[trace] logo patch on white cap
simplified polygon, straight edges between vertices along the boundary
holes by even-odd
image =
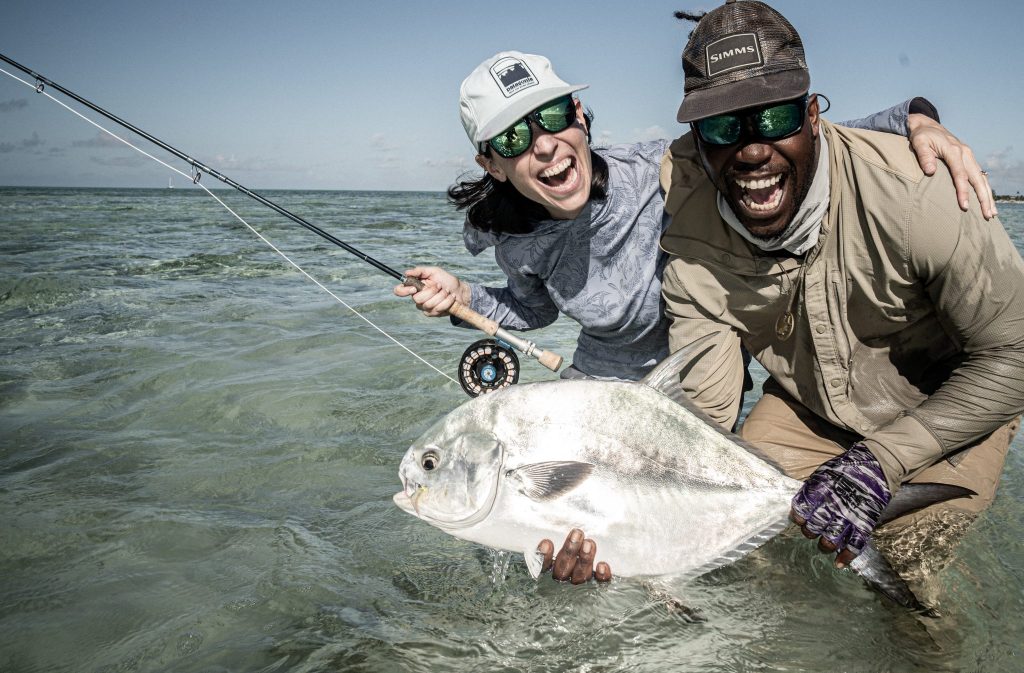
[[[764,65],[762,53],[757,35],[752,33],[743,33],[729,36],[715,41],[706,46],[706,74],[710,77],[743,67]]]
[[[539,84],[537,79],[529,68],[522,60],[512,57],[505,57],[496,61],[489,69],[491,75],[507,99],[523,90]]]

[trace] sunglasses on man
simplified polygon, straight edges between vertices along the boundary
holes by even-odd
[[[705,118],[691,123],[692,129],[704,143],[717,146],[727,146],[739,143],[743,139],[771,141],[779,140],[798,133],[802,129],[806,113],[808,96],[805,95],[797,99],[781,103],[774,103],[763,107],[736,113],[728,113]]]
[[[576,107],[571,94],[543,104],[490,140],[486,144],[504,158],[513,158],[522,154],[530,148],[533,140],[533,134],[530,124],[532,122],[542,129],[550,133],[557,133],[571,126],[576,118]],[[480,153],[485,153],[486,149],[482,144]]]

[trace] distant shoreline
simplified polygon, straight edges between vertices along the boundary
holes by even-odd
[[[1012,196],[1008,195],[994,195],[995,203],[1024,203],[1024,195],[1018,195],[1020,194]]]

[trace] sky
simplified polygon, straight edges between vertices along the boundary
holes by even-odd
[[[548,55],[563,80],[591,85],[579,95],[595,115],[595,143],[608,144],[678,136],[687,129],[674,120],[683,93],[680,54],[691,26],[672,17],[674,9],[707,10],[718,5],[697,0],[496,2],[452,0],[338,0],[334,2],[178,1],[164,3],[106,0],[5,0],[0,11],[0,52],[253,189],[410,190],[441,191],[467,171],[478,173],[458,115],[458,84],[477,64],[498,51],[511,49]],[[793,23],[804,39],[814,90],[828,96],[832,105],[825,117],[835,121],[866,115],[917,95],[936,103],[944,124],[974,149],[998,194],[1024,193],[1024,96],[1016,48],[1024,21],[1024,3],[1018,0],[813,2],[806,0],[777,0],[772,4]],[[0,72],[0,186],[163,187],[171,176],[169,170],[117,143],[25,85]]]

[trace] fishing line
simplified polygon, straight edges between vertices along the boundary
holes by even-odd
[[[35,90],[90,124],[143,155],[191,181],[215,200],[240,222],[299,272],[365,322],[401,348],[430,368],[453,383],[460,384],[458,381],[429,362],[374,323],[320,282],[258,231],[214,193],[197,179],[131,143],[38,87],[1,68],[1,72]]]
[[[192,182],[198,184],[202,174],[206,173],[331,242],[407,285],[422,289],[424,284],[418,279],[407,277],[379,261],[363,253],[320,228],[238,183],[179,150],[73,92],[1,54],[0,59],[36,79],[35,91],[46,95],[52,100],[61,103],[44,91],[45,87],[49,86],[72,99],[190,164],[193,171]],[[562,358],[555,353],[541,349],[533,342],[512,334],[503,328],[495,321],[485,317],[456,301],[448,310],[450,315],[498,339],[503,343],[537,359],[542,365],[556,372],[562,364]],[[155,158],[116,136],[83,115],[79,115],[102,130],[155,160]],[[29,86],[33,86],[8,72],[2,72]],[[69,106],[60,104],[73,111]]]

